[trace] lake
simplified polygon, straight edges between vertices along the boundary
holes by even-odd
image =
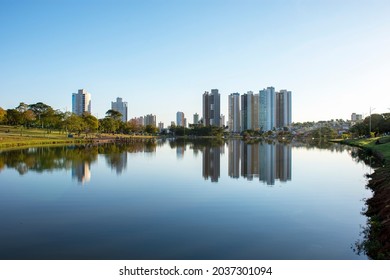
[[[136,141],[126,144],[108,144],[93,146],[42,147],[0,152],[0,259],[189,259],[319,259],[368,259],[364,254],[357,255],[354,250],[355,243],[363,238],[360,233],[368,220],[361,213],[365,206],[364,200],[371,197],[371,192],[365,188],[366,182],[365,174],[371,172],[370,167],[357,158],[355,148],[331,144],[321,148],[306,144],[246,143],[240,140],[218,141],[213,140],[193,141],[157,140],[153,141]]]

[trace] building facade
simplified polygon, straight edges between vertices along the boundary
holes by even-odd
[[[354,122],[361,121],[362,119],[362,115],[360,114],[352,113],[351,116],[351,121]]]
[[[276,92],[276,121],[275,119],[276,125],[275,123],[276,128],[279,128],[290,127],[291,123],[291,118],[292,114],[291,109],[291,91],[283,90],[278,91],[280,92]]]
[[[182,112],[177,112],[176,115],[176,126],[184,127],[186,126],[185,121],[184,113]]]
[[[275,127],[276,111],[276,104],[275,91],[274,87],[267,87],[267,89],[260,90],[259,93],[259,129],[262,131],[269,131],[274,129]]]
[[[121,113],[122,115],[121,119],[123,122],[127,122],[128,116],[128,106],[127,102],[123,102],[121,97],[120,99],[119,96],[116,100],[116,102],[111,102],[111,109]]]
[[[79,89],[77,93],[73,93],[72,96],[72,112],[77,115],[81,116],[85,113],[87,113],[91,114],[91,94],[87,92],[87,91],[83,89]]]
[[[199,124],[199,115],[200,114],[196,113],[193,115],[193,124],[195,125]]]
[[[159,132],[162,132],[164,129],[164,123],[163,122],[159,122],[158,125]]]
[[[228,123],[229,131],[234,133],[238,133],[241,131],[240,127],[240,94],[238,93],[233,93],[229,95],[228,100]]]
[[[224,128],[225,126],[225,115],[221,114],[220,117],[220,127]]]
[[[151,114],[147,114],[149,115],[144,116],[144,124],[145,126],[150,125],[154,127],[157,127],[156,119],[156,115]]]
[[[220,126],[220,95],[218,91],[218,89],[212,89],[210,93],[206,91],[203,95],[203,121],[205,126]]]

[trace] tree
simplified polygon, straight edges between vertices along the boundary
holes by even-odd
[[[79,134],[83,131],[84,127],[84,123],[82,117],[72,113],[73,114],[66,114],[65,117],[64,122],[65,130],[73,133],[77,133]]]
[[[109,109],[106,113],[106,116],[114,119],[115,120],[120,121],[122,117],[122,114],[119,112],[115,110],[110,109],[110,111]]]
[[[367,125],[370,126],[370,122],[371,124],[371,132],[380,133],[380,124],[384,121],[384,117],[382,115],[378,114],[372,114],[372,115],[365,118],[363,122]]]
[[[99,122],[99,130],[106,133],[114,133],[118,130],[119,126],[119,122],[109,117],[105,117],[104,119],[100,119]]]
[[[125,124],[124,130],[125,128],[126,133],[138,133],[144,130],[144,127],[138,123],[135,119],[133,119],[129,121]]]
[[[84,131],[86,134],[87,137],[89,133],[93,133],[97,132],[99,126],[99,122],[97,118],[89,114],[84,114],[82,118],[84,123]]]
[[[19,125],[28,126],[30,126],[35,119],[35,115],[32,110],[29,109],[29,105],[23,102],[22,102],[15,108],[19,113]]]
[[[122,116],[123,115],[119,112],[115,110],[111,110],[111,109],[106,112],[106,117],[102,120],[101,121],[101,128],[102,128],[104,132],[111,133],[115,133],[119,131],[121,129],[122,131],[124,127],[121,120]]]
[[[383,115],[382,113],[383,119],[383,121],[379,124],[379,128],[381,132],[381,133],[385,133],[390,132],[390,113],[384,113]]]
[[[29,109],[33,111],[33,112],[37,118],[38,124],[39,126],[44,127],[45,121],[46,123],[50,123],[51,122],[43,119],[46,117],[50,117],[52,113],[54,111],[52,107],[41,102],[37,102],[39,103],[29,105]]]
[[[0,107],[0,124],[5,122],[6,120],[6,113],[7,113],[5,109],[4,111],[4,109]]]
[[[21,116],[20,112],[15,109],[8,109],[6,113],[6,123],[9,125],[16,125],[20,124],[21,120]]]
[[[145,132],[150,134],[154,134],[157,133],[158,130],[155,126],[151,125],[146,125],[145,128]]]
[[[356,124],[349,129],[349,132],[352,133],[355,137],[359,136],[368,135],[369,131],[369,129],[368,124],[367,124],[363,122],[360,122]]]

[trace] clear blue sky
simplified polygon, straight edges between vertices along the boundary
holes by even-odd
[[[217,88],[221,91],[221,111],[227,116],[227,95],[234,92],[258,91],[267,86],[291,90],[293,95],[293,121],[326,120],[334,118],[349,119],[352,112],[368,114],[370,105],[376,112],[390,112],[390,102],[390,1],[369,0],[365,1],[353,0],[283,0],[251,0],[219,1],[207,0],[71,1],[22,1],[0,0],[0,107],[8,109],[18,106],[19,102],[31,103],[44,102],[57,109],[71,110],[71,94],[82,87],[92,94],[92,108],[94,116],[103,117],[117,96],[129,102],[129,118],[154,113],[167,126],[175,117],[177,111],[183,111],[191,123],[194,112],[202,113],[202,93]]]

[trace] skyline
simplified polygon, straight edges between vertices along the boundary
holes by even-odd
[[[118,96],[128,103],[128,119],[153,113],[165,126],[176,119],[176,111],[181,111],[191,119],[194,113],[202,114],[202,93],[218,88],[221,97],[221,114],[228,116],[228,96],[232,93],[256,92],[269,86],[291,90],[294,94],[292,122],[326,120],[340,118],[348,120],[353,112],[367,116],[371,106],[374,113],[390,112],[389,82],[386,74],[390,73],[390,37],[390,21],[387,16],[390,10],[388,1],[275,1],[129,1],[33,1],[0,1],[0,32],[3,38],[1,48],[0,106],[6,109],[18,106],[20,102],[29,103],[43,102],[57,109],[71,111],[71,94],[82,87],[92,94],[92,114],[102,119],[112,103]]]

